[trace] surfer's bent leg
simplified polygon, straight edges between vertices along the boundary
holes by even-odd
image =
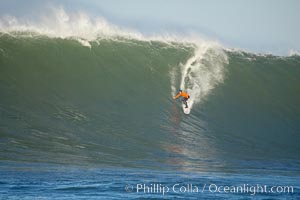
[[[187,101],[188,99],[187,98],[183,98],[183,100],[182,100],[186,107],[187,108],[188,108]]]

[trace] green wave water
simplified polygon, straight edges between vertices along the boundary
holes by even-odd
[[[90,48],[84,46],[74,39],[61,39],[42,36],[24,37],[12,34],[1,34],[0,39],[0,160],[5,161],[48,163],[58,163],[72,165],[119,166],[156,169],[169,169],[211,171],[258,171],[265,170],[277,172],[287,170],[293,173],[299,172],[300,160],[300,102],[300,56],[282,57],[270,55],[259,55],[238,51],[230,51],[217,47],[189,43],[149,41],[121,38],[107,38],[93,41]],[[183,112],[180,101],[174,101],[172,97],[180,87],[191,94],[189,114]]]

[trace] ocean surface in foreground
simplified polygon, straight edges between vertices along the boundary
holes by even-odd
[[[300,194],[299,181],[299,176],[273,175],[269,175],[263,171],[259,174],[249,174],[197,172],[164,171],[135,169],[125,168],[85,168],[47,164],[35,164],[7,162],[1,162],[0,166],[1,170],[0,176],[1,180],[1,187],[0,191],[1,199],[126,199],[228,199],[298,199]]]

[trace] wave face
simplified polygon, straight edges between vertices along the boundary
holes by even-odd
[[[300,135],[300,56],[280,57],[269,55],[258,55],[242,52],[226,51],[219,46],[206,43],[192,44],[176,42],[144,41],[121,37],[109,39],[100,39],[89,42],[89,49],[73,38],[52,38],[40,35],[34,36],[2,33],[0,40],[0,160],[27,162],[46,162],[79,165],[122,166],[163,169],[200,170],[205,171],[224,170],[263,169],[278,170],[285,168],[297,171],[300,165]],[[189,115],[183,113],[180,101],[174,101],[172,97],[180,87],[191,94]]]

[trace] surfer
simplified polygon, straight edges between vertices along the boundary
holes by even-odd
[[[181,96],[184,98],[182,100],[186,107],[184,108],[188,108],[187,101],[190,97],[187,93],[182,91],[183,90],[179,90],[178,94],[174,97],[172,98],[175,99],[176,99],[180,97]]]

